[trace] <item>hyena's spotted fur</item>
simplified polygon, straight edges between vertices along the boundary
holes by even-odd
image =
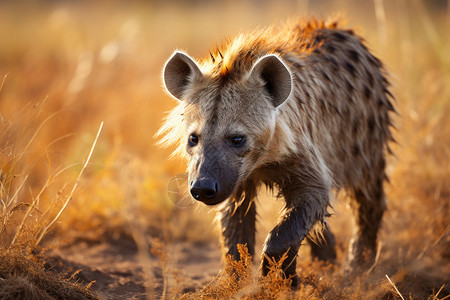
[[[206,58],[197,62],[181,52],[176,52],[166,64],[164,75],[165,84],[169,92],[181,102],[172,112],[159,133],[165,135],[165,143],[179,143],[179,152],[186,152],[188,157],[189,182],[193,197],[208,204],[220,204],[219,215],[225,252],[239,259],[236,244],[246,244],[250,253],[254,255],[256,206],[254,200],[258,187],[261,183],[278,188],[286,203],[284,211],[278,224],[267,237],[262,258],[262,273],[267,275],[269,259],[279,259],[287,251],[288,257],[283,266],[286,275],[295,275],[296,258],[301,242],[316,223],[324,225],[324,242],[318,244],[312,243],[312,254],[320,259],[335,259],[334,239],[325,222],[331,191],[344,188],[354,197],[353,206],[356,218],[356,231],[350,247],[350,266],[370,265],[374,258],[377,234],[385,207],[383,184],[385,178],[385,152],[391,139],[389,111],[394,111],[383,64],[368,51],[362,40],[350,30],[342,29],[335,23],[312,21],[305,24],[291,23],[278,30],[272,28],[237,37],[212,50]]]

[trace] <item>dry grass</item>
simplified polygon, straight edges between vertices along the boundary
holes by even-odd
[[[22,251],[10,250],[3,253],[3,248],[0,257],[0,299],[84,299],[99,299],[89,289],[90,285],[84,286],[71,282],[69,275],[59,274],[45,270],[43,262],[37,259],[35,254],[24,255]]]
[[[155,267],[150,256],[158,258],[164,271],[164,289],[156,289],[152,272],[147,271],[148,295],[161,290],[163,297],[206,298],[228,297],[254,299],[273,298],[304,299],[445,299],[450,293],[450,183],[450,118],[450,37],[448,31],[450,16],[438,1],[424,5],[422,1],[359,1],[347,0],[338,2],[284,1],[279,5],[229,2],[199,6],[136,2],[126,5],[101,1],[94,4],[81,2],[41,3],[0,2],[0,200],[0,298],[7,293],[27,298],[25,291],[36,298],[61,297],[46,290],[79,292],[92,297],[86,290],[70,283],[66,277],[52,278],[42,259],[32,252],[43,229],[56,217],[58,221],[43,236],[42,244],[58,248],[61,241],[92,240],[112,240],[127,236],[136,240],[142,263],[147,269]],[[286,288],[290,280],[279,277],[275,265],[269,278],[258,278],[256,266],[245,255],[242,263],[232,262],[233,272],[225,271],[202,290],[183,295],[183,288],[189,285],[189,280],[182,280],[170,255],[172,245],[183,242],[193,245],[216,244],[217,232],[210,228],[213,214],[167,195],[167,187],[176,174],[184,173],[184,162],[167,159],[171,152],[158,149],[153,138],[164,114],[175,103],[162,92],[160,74],[163,63],[175,48],[187,49],[193,56],[205,55],[215,41],[248,29],[304,14],[307,10],[320,17],[342,10],[352,26],[367,38],[369,46],[386,64],[391,74],[399,114],[395,119],[397,144],[391,145],[396,155],[390,158],[389,171],[391,182],[387,187],[389,202],[380,237],[380,254],[370,273],[351,278],[341,272],[352,227],[345,199],[339,199],[330,222],[338,240],[338,262],[334,267],[310,260],[307,246],[301,250],[298,271],[302,284],[295,293]],[[261,196],[258,240],[260,244],[276,219],[274,200]],[[77,182],[101,120],[105,125],[89,164]],[[78,187],[71,196],[71,189],[78,181]]]

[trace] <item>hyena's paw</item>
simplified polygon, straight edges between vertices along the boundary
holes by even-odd
[[[368,247],[356,241],[351,243],[349,250],[349,254],[347,263],[344,269],[344,275],[348,275],[348,276],[360,274],[366,272],[370,270],[375,266],[376,262],[376,247]]]
[[[265,254],[261,266],[261,272],[262,276],[261,280],[266,281],[278,281],[283,280],[290,281],[290,287],[293,289],[298,289],[300,285],[300,279],[296,272],[296,259],[291,259],[286,255],[271,255]]]

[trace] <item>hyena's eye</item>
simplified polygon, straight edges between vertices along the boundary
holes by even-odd
[[[231,146],[235,147],[239,147],[243,145],[244,145],[245,141],[245,137],[243,136],[232,136],[234,137],[230,137],[229,142]]]
[[[195,134],[191,134],[189,137],[188,141],[189,145],[190,146],[192,147],[197,145],[199,140],[198,136]]]

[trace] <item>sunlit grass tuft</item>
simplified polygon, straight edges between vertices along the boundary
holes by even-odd
[[[55,188],[55,183],[67,168],[53,170],[47,159],[47,179],[42,181],[41,185],[32,182],[34,160],[32,146],[36,142],[40,129],[45,126],[45,122],[38,124],[33,114],[22,122],[5,118],[1,119],[0,141],[3,148],[0,161],[0,286],[0,299],[52,299],[56,298],[73,299],[96,299],[93,293],[88,291],[89,285],[85,287],[70,281],[69,277],[53,273],[45,269],[44,265],[45,261],[40,255],[43,251],[38,245],[42,239],[59,218],[72,197],[80,177],[88,163],[98,137],[95,140],[90,153],[70,193],[66,197],[64,193],[66,182],[60,189],[58,193],[54,194],[54,199],[45,203],[48,196]],[[37,112],[33,108],[27,107],[21,112],[22,116]]]

